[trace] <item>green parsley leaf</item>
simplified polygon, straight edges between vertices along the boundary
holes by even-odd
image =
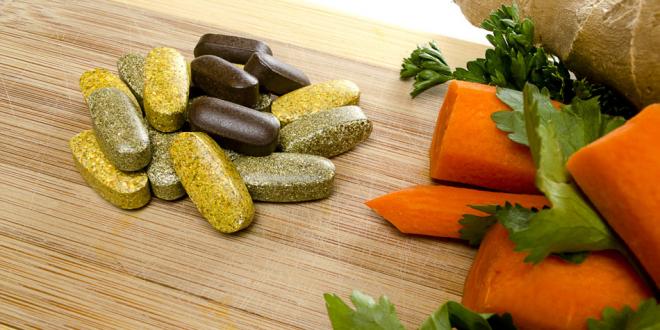
[[[426,90],[436,85],[444,83],[452,78],[452,72],[445,60],[439,48],[435,42],[431,41],[428,45],[419,46],[413,51],[409,57],[404,59],[401,67],[400,74],[401,79],[415,78],[413,89],[410,94],[413,98]]]
[[[523,97],[522,92],[506,88],[498,87],[496,94],[501,101],[510,107],[512,111],[508,110],[500,111],[496,112],[491,115],[491,119],[495,122],[497,128],[505,132],[509,132],[508,137],[513,141],[520,144],[528,145],[524,114]]]
[[[499,220],[510,233],[523,231],[528,229],[530,220],[539,210],[532,208],[526,208],[518,204],[513,205],[507,201],[504,205],[483,205],[477,206],[469,205],[475,209],[487,213],[486,217],[469,214],[465,214],[459,222],[463,227],[459,230],[462,239],[467,240],[469,244],[474,246],[479,245],[490,228]],[[588,255],[588,252],[570,252],[556,253],[557,256],[568,262],[578,264],[584,261]]]
[[[505,314],[501,316],[496,314],[480,314],[473,312],[456,302],[451,301],[444,304],[429,317],[421,326],[419,330],[450,330],[454,329],[465,330],[516,330],[510,314]]]
[[[515,4],[511,6],[503,6],[495,11],[482,23],[482,27],[491,32],[486,37],[493,47],[485,52],[484,57],[468,62],[465,68],[458,68],[452,73],[436,44],[432,42],[427,46],[420,46],[412,52],[409,58],[404,59],[400,75],[402,79],[415,77],[415,84],[411,95],[414,97],[429,88],[445,82],[450,79],[455,79],[480,83],[521,90],[527,82],[547,89],[552,99],[567,103],[575,97],[587,99],[599,96],[601,106],[605,113],[630,117],[637,112],[636,108],[620,94],[601,84],[593,83],[584,79],[574,80],[566,67],[558,58],[547,53],[534,43],[534,25],[531,20],[519,17],[518,8]],[[425,69],[436,73],[427,72],[420,74]]]
[[[589,252],[585,251],[581,252],[575,252],[571,253],[567,252],[563,253],[557,253],[556,255],[565,261],[575,264],[579,264],[585,261],[589,254]]]
[[[613,130],[623,125],[626,121],[623,117],[606,115],[604,115],[606,114],[602,115],[602,123],[600,131],[601,132],[601,136],[603,136],[607,134]]]
[[[505,88],[498,87],[496,94],[499,99],[511,108],[511,110],[498,111],[492,114],[491,118],[495,123],[497,128],[508,133],[508,137],[514,142],[528,146],[527,136],[527,132],[524,114],[523,94],[519,91]],[[601,114],[599,119],[601,123],[600,128],[597,132],[598,137],[603,136],[626,122],[623,117]],[[576,107],[589,107],[593,110],[598,106],[597,99],[593,98],[585,101],[577,98],[572,102],[579,103]],[[542,94],[549,95],[546,91],[542,91]],[[591,114],[597,115],[595,111],[590,111]]]
[[[356,290],[351,294],[351,300],[356,309],[354,310],[342,301],[337,295],[328,293],[324,294],[328,314],[334,330],[369,330],[373,329],[392,330],[400,330],[404,329],[397,316],[394,306],[386,296],[381,296],[376,304],[373,298]]]
[[[497,209],[497,205],[468,205],[474,209],[488,214],[485,216],[481,216],[470,214],[464,214],[459,222],[462,226],[459,231],[461,239],[467,240],[471,246],[478,246],[481,242],[483,238],[490,228],[493,225],[497,222],[497,218],[495,216]]]
[[[327,293],[324,296],[329,317],[334,330],[375,330],[404,329],[397,316],[394,305],[384,296],[380,297],[378,303],[371,297],[355,290],[350,297],[356,309],[352,309],[336,295]],[[516,330],[510,314],[481,314],[473,312],[456,302],[450,301],[438,308],[422,325],[419,329],[424,330]]]
[[[573,87],[574,95],[582,99],[588,99],[594,97],[599,97],[599,102],[605,113],[615,116],[621,116],[625,118],[630,118],[637,113],[636,107],[620,94],[604,85],[587,81],[585,78],[573,80]]]
[[[556,57],[549,56],[542,47],[537,47],[534,42],[534,25],[530,19],[521,19],[518,12],[518,8],[515,4],[511,6],[504,6],[492,12],[490,16],[482,23],[482,27],[492,33],[486,36],[494,48],[486,51],[485,58],[476,60],[484,63],[485,72],[474,74],[483,77],[481,82],[512,89],[521,90],[528,81],[542,87],[548,88],[553,99],[568,100],[573,96],[570,73]],[[453,76],[457,79],[473,76],[457,69]],[[467,66],[467,72],[471,71],[471,60]]]
[[[504,206],[498,206],[496,211],[495,216],[500,222],[509,232],[511,234],[523,231],[528,229],[530,219],[538,212],[535,210],[526,208],[518,204],[513,205],[508,202],[506,202]]]
[[[588,330],[617,330],[621,329],[632,330],[660,330],[660,305],[652,298],[640,303],[639,307],[634,312],[628,305],[619,311],[609,307],[602,312],[602,320],[588,319]]]
[[[497,218],[507,229],[518,251],[527,251],[529,254],[524,261],[537,263],[552,253],[578,252],[611,249],[621,249],[620,243],[596,212],[581,194],[573,182],[565,166],[567,160],[576,151],[601,136],[603,125],[597,99],[583,100],[577,99],[569,106],[564,106],[561,111],[555,110],[548,97],[543,95],[535,86],[529,84],[524,87],[524,113],[530,150],[537,168],[536,184],[552,204],[551,208],[541,210],[535,213],[522,213],[517,208],[504,208],[496,214]],[[520,220],[525,217],[529,218],[525,221]]]

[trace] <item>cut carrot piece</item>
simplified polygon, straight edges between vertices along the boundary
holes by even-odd
[[[660,103],[649,106],[621,127],[613,131],[604,137],[581,149],[569,159],[567,167],[580,187],[614,230],[619,234],[636,256],[658,286],[660,286],[660,110]]]
[[[524,263],[525,253],[514,252],[514,244],[509,238],[506,229],[497,223],[484,238],[466,281],[462,302],[467,307],[478,312],[487,313],[510,313],[518,329],[586,329],[588,318],[600,319],[604,307],[613,307],[619,309],[625,305],[636,306],[643,300],[652,296],[651,290],[622,255],[615,251],[592,252],[582,264],[571,264],[553,255],[536,265]]]
[[[409,188],[387,194],[366,202],[365,204],[394,225],[400,231],[404,233],[425,235],[449,238],[460,238],[459,231],[462,227],[458,222],[464,214],[472,214],[482,216],[487,215],[482,212],[469,207],[469,205],[502,205],[506,202],[517,203],[527,207],[541,208],[549,204],[545,197],[540,195],[528,195],[493,192],[439,185],[424,185]]]
[[[528,148],[510,140],[505,132],[499,131],[491,118],[492,113],[510,108],[496,97],[496,87],[475,83],[455,80],[450,82],[445,98],[438,117],[430,151],[430,176],[435,179],[455,182],[515,193],[538,193],[535,183],[535,167]]]

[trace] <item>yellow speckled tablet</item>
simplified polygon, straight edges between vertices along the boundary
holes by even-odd
[[[129,98],[141,115],[142,111],[139,103],[129,88],[118,76],[107,70],[102,68],[97,68],[84,72],[81,76],[79,82],[80,88],[86,103],[93,92],[102,88],[113,87],[118,89],[125,93]]]
[[[360,91],[356,84],[347,80],[334,80],[307,86],[281,96],[272,102],[271,111],[279,120],[282,126],[296,120],[305,115],[328,109],[349,105],[356,105],[359,103]]]
[[[184,132],[178,134],[172,141],[170,153],[176,172],[189,196],[203,217],[217,230],[224,233],[232,233],[247,227],[252,221],[255,212],[252,200],[246,187],[233,163],[229,160],[224,151],[207,134],[199,132]]]
[[[103,154],[92,130],[86,130],[73,137],[68,143],[73,155],[74,162],[87,184],[91,187],[102,197],[117,207],[125,209],[134,209],[139,208],[145,205],[150,201],[151,195],[147,176],[144,171],[134,172],[123,172],[118,170]]]
[[[185,112],[187,104],[190,84],[190,77],[188,65],[185,59],[176,49],[161,47],[152,49],[146,57],[144,70],[145,78],[143,101],[147,118],[152,127],[164,132],[172,132],[177,130],[185,123]]]

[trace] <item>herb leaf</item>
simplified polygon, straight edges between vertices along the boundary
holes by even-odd
[[[335,330],[351,329],[360,330],[380,329],[387,330],[400,330],[404,329],[397,316],[394,306],[386,296],[381,296],[376,304],[373,298],[356,290],[351,294],[351,300],[356,309],[354,310],[345,303],[337,295],[328,293],[324,294],[328,315]]]
[[[555,110],[548,97],[543,95],[535,86],[528,84],[524,90],[524,113],[530,150],[537,168],[536,183],[552,204],[551,208],[535,212],[522,213],[516,208],[504,208],[496,213],[498,219],[507,229],[518,251],[527,251],[529,254],[524,261],[537,263],[552,253],[578,252],[621,248],[620,244],[596,212],[585,199],[574,184],[565,166],[567,160],[575,151],[601,136],[603,124],[599,108],[596,98],[584,101],[577,99],[569,106],[563,107],[561,111]]]
[[[411,54],[409,58],[404,58],[400,72],[400,79],[415,78],[414,87],[410,94],[413,98],[426,90],[436,85],[444,83],[452,78],[452,72],[445,60],[439,48],[435,42],[431,41],[428,45],[418,46]]]
[[[565,103],[569,102],[575,97],[589,99],[598,96],[605,113],[630,117],[637,112],[635,107],[620,94],[603,85],[590,82],[585,79],[573,80],[567,68],[558,58],[549,54],[541,47],[537,47],[534,42],[534,25],[530,19],[521,19],[515,4],[511,6],[503,6],[495,11],[482,23],[482,27],[491,32],[487,37],[493,48],[486,50],[484,57],[467,62],[466,68],[458,68],[452,73],[434,41],[427,46],[420,46],[412,52],[409,58],[404,59],[400,75],[402,79],[415,77],[416,82],[410,95],[414,97],[429,88],[451,79],[455,79],[499,86],[519,90],[528,82],[547,89],[552,99]],[[425,69],[436,73],[427,72],[420,74]]]
[[[516,330],[510,314],[496,315],[498,314],[479,314],[471,311],[460,304],[452,301],[449,301],[443,305],[430,316],[421,326],[419,330],[450,330],[454,329],[477,330],[489,330],[493,329],[502,330]]]
[[[493,225],[497,222],[497,218],[495,216],[498,206],[494,205],[468,205],[474,209],[488,214],[485,216],[481,216],[470,214],[464,214],[462,218],[458,221],[462,226],[459,231],[461,239],[466,240],[473,246],[478,246],[481,242],[483,238],[490,228]]]
[[[526,82],[530,82],[541,87],[548,88],[552,98],[563,101],[573,98],[572,83],[569,71],[565,67],[556,57],[549,56],[542,47],[537,47],[534,42],[534,25],[530,19],[521,19],[518,12],[518,8],[515,4],[511,6],[504,6],[492,12],[490,16],[482,23],[482,27],[492,33],[486,37],[494,48],[486,51],[485,58],[476,60],[483,63],[484,72],[476,75],[483,77],[480,82],[507,88],[522,90]],[[471,72],[474,60],[467,63],[467,71],[456,70],[454,77],[460,80],[472,76],[465,71]],[[473,79],[464,79],[473,81]]]
[[[637,311],[633,311],[628,305],[619,311],[609,307],[602,312],[602,320],[588,319],[588,330],[616,330],[620,329],[635,330],[656,330],[660,329],[660,305],[652,298],[640,303]]]
[[[570,253],[568,252],[555,254],[559,257],[565,261],[575,264],[579,264],[586,260],[589,254],[590,253],[585,251],[583,252],[576,252]]]
[[[350,297],[356,309],[352,309],[335,294],[324,293],[328,315],[334,330],[387,330],[394,329],[399,330],[404,328],[397,317],[395,307],[385,296],[381,296],[377,302],[371,297],[355,290]],[[473,312],[456,302],[450,301],[438,308],[421,326],[419,330],[450,330],[454,329],[467,330],[516,330],[510,314],[499,315],[495,314],[481,314]]]
[[[495,123],[497,128],[511,134],[508,134],[509,139],[519,144],[528,145],[526,128],[525,124],[523,98],[522,92],[506,88],[498,87],[496,94],[498,98],[512,109],[512,111],[508,110],[499,111],[492,114],[491,118]]]

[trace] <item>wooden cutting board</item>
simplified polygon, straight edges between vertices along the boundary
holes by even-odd
[[[460,300],[463,284],[475,251],[457,242],[402,235],[363,205],[363,201],[396,189],[429,182],[427,152],[438,108],[446,88],[440,87],[412,101],[408,95],[411,83],[398,81],[399,62],[415,45],[435,37],[453,67],[482,54],[485,47],[447,38],[414,33],[285,0],[159,2],[135,0],[122,2],[26,1],[0,1],[0,324],[20,328],[248,328],[329,328],[322,293],[334,292],[345,298],[356,288],[374,296],[386,293],[395,304],[403,323],[412,329],[446,300]],[[296,204],[257,203],[257,218],[251,227],[235,235],[222,235],[211,228],[188,199],[170,203],[155,199],[146,207],[136,211],[119,210],[100,198],[83,181],[73,164],[67,142],[73,135],[92,126],[77,81],[83,71],[97,66],[115,70],[116,58],[131,50],[143,53],[156,46],[177,47],[189,60],[198,37],[206,32],[227,33],[254,37],[268,41],[276,56],[303,69],[314,82],[340,78],[353,80],[362,88],[362,106],[375,125],[370,140],[350,152],[332,159],[337,169],[336,192],[327,200]]]

